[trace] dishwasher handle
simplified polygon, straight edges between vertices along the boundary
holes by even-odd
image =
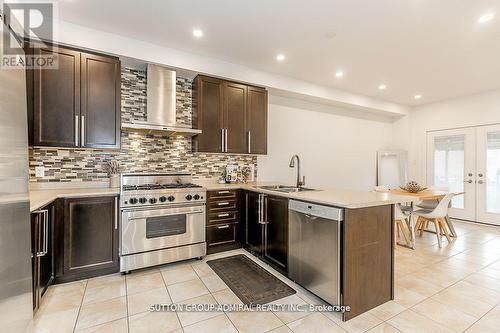
[[[294,200],[289,200],[289,210],[295,211],[306,215],[312,220],[318,217],[340,222],[344,220],[344,209],[340,208],[323,205],[310,203],[302,201]]]

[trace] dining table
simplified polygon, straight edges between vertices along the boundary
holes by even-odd
[[[390,189],[389,193],[413,198],[413,200],[409,202],[410,207],[409,212],[409,223],[410,223],[409,227],[410,231],[411,245],[407,246],[404,244],[398,244],[415,250],[415,218],[413,213],[415,209],[415,202],[427,200],[434,200],[439,201],[447,195],[451,193],[455,195],[463,195],[465,192],[452,192],[436,189],[426,189],[422,191],[416,193],[412,193],[402,189]],[[456,238],[457,234],[452,222],[448,214],[445,218],[448,227],[450,231],[450,236]],[[428,232],[435,233],[435,231],[424,230]]]

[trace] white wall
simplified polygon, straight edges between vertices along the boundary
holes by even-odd
[[[497,90],[458,98],[414,108],[409,115],[399,120],[394,123],[394,144],[399,148],[408,149],[410,158],[410,177],[422,183],[426,183],[426,139],[428,131],[483,125],[500,123],[500,90]]]
[[[330,107],[282,97],[270,96],[268,131],[268,156],[258,156],[258,181],[279,181],[289,183],[295,183],[296,170],[288,167],[292,154],[298,154],[301,159],[302,174],[306,176],[306,186],[312,186],[344,188],[363,190],[371,190],[376,182],[376,152],[380,149],[390,148],[392,144],[392,124],[390,119],[353,112],[349,110]]]

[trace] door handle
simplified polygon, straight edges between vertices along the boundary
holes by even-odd
[[[81,116],[81,145],[84,146],[85,146],[85,116]]]
[[[38,232],[38,245],[36,249],[35,249],[37,257],[42,257],[48,253],[48,226],[49,228],[48,221],[48,210],[44,209],[45,210],[37,210],[32,213],[37,214],[36,223],[36,229]],[[41,220],[42,218],[42,222],[40,222]]]
[[[228,152],[228,145],[227,143],[228,131],[229,130],[225,129],[225,133],[224,137],[225,143],[224,141],[225,147],[225,152]]]
[[[79,144],[79,117],[77,114],[75,117],[75,146],[78,146]]]
[[[221,130],[221,152],[224,152],[225,151],[224,146],[224,141],[225,143],[224,136],[225,132],[223,128]]]
[[[114,228],[116,230],[118,230],[118,198],[116,197],[114,199],[115,207],[115,211]]]
[[[251,131],[249,131],[247,132],[248,148],[248,153],[251,153]]]

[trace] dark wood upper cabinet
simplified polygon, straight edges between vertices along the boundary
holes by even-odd
[[[247,152],[246,127],[246,110],[247,86],[240,84],[225,81],[224,84],[224,105],[223,109],[224,113],[224,119],[223,126],[225,130],[225,152],[232,153],[238,153]]]
[[[215,78],[206,77],[201,75],[196,77],[193,83],[193,127],[203,129],[201,133],[193,138],[193,147],[194,151],[217,153],[221,153],[223,150],[222,134],[223,124],[223,81]]]
[[[118,243],[119,245],[118,204],[117,197],[110,196],[106,197],[73,198],[64,200],[63,209],[63,237],[59,241],[63,241],[62,254],[58,256],[62,266],[56,277],[56,282],[64,282],[111,273],[119,271]]]
[[[249,153],[254,154],[267,154],[267,124],[268,102],[268,96],[267,91],[263,88],[249,86],[247,92],[247,100],[246,127]]]
[[[118,58],[109,56],[92,54],[69,48],[52,46],[48,48],[32,50],[40,55],[56,54],[58,63],[57,69],[36,69],[32,71],[27,71],[27,89],[30,135],[30,144],[37,146],[69,147],[120,148],[120,102],[121,98],[120,85],[120,62]]]
[[[80,52],[62,48],[49,48],[36,50],[39,56],[49,55],[54,53],[57,55],[58,69],[36,69],[32,71],[33,79],[33,102],[29,101],[28,104],[33,106],[33,144],[36,146],[46,146],[73,147],[78,145],[78,128],[80,109]]]
[[[286,273],[288,266],[288,198],[273,196],[266,196],[265,201],[266,216],[264,252],[263,255],[265,259]]]
[[[107,57],[90,54],[82,53],[81,60],[81,118],[82,130],[81,145],[85,147],[100,148],[120,148],[120,132],[121,120],[120,107],[121,103],[120,98],[120,61],[116,58]]]
[[[198,152],[249,154],[267,154],[267,91],[263,88],[255,87],[200,75],[195,78],[193,85],[193,128],[201,129],[203,133],[194,137],[193,151]]]

